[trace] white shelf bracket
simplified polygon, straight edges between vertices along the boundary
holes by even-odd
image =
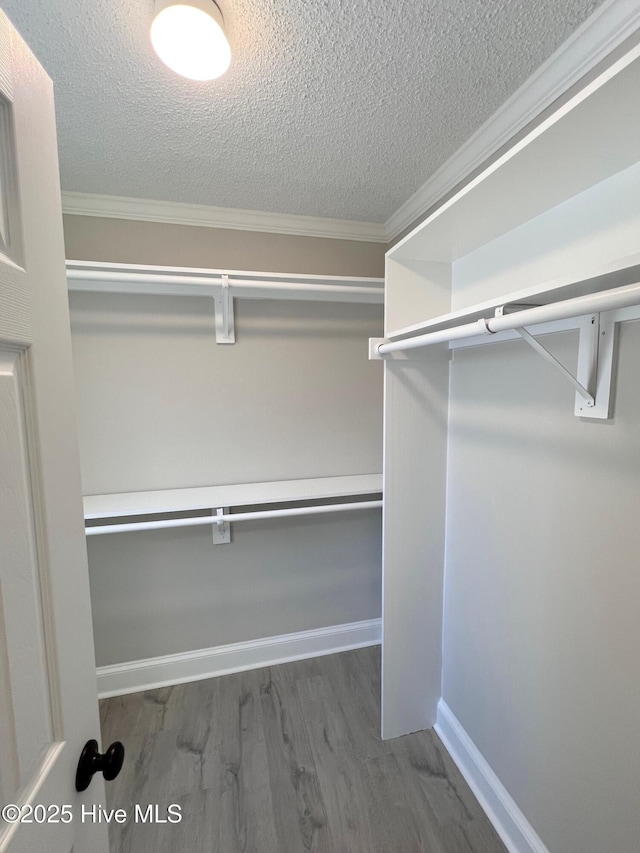
[[[230,524],[222,519],[222,517],[229,514],[229,507],[222,508],[217,508],[215,513],[218,518],[218,520],[213,526],[212,540],[214,545],[230,543]]]
[[[500,317],[519,312],[520,311],[530,309],[536,307],[540,307],[540,305],[535,303],[521,303],[514,302],[510,303],[506,303],[495,308],[494,317]]]
[[[577,371],[575,376],[560,362],[535,338],[524,328],[516,329],[517,333],[545,360],[556,368],[574,388],[576,392],[574,415],[594,419],[605,419],[609,418],[611,381],[613,365],[613,352],[615,327],[614,323],[601,323],[600,313],[586,316],[580,327]]]
[[[585,401],[576,393],[574,414],[579,417],[594,419],[608,419],[610,415],[610,406],[614,361],[614,350],[618,325],[613,318],[613,312],[605,312],[585,317],[580,332],[577,372],[577,378],[594,393],[595,402],[593,407],[585,406]]]
[[[593,407],[595,404],[595,399],[589,390],[580,383],[566,367],[562,364],[541,344],[524,328],[519,328],[515,330],[541,357],[556,368],[570,383],[584,401],[586,407]]]
[[[233,298],[230,292],[228,275],[224,274],[222,277],[222,283],[219,292],[214,296],[215,318],[216,340],[216,344],[235,344],[235,338],[234,313],[233,306]]]

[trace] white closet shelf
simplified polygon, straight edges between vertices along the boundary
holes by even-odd
[[[90,520],[202,510],[227,507],[300,502],[377,494],[382,492],[382,473],[361,475],[326,477],[322,478],[204,487],[84,496],[84,520]]]
[[[385,340],[396,341],[422,333],[434,332],[455,327],[463,323],[470,323],[486,317],[491,313],[508,306],[527,308],[543,305],[550,305],[558,302],[589,295],[636,283],[640,280],[640,253],[605,263],[595,270],[591,264],[589,270],[565,276],[528,288],[509,292],[449,313],[437,316],[412,325],[389,332]]]
[[[382,303],[384,298],[384,278],[317,275],[317,276],[247,271],[91,262],[68,260],[67,265],[68,290],[72,291],[154,295],[195,296],[218,296],[227,288],[230,297],[245,298],[279,299],[365,303]]]
[[[203,297],[213,298],[216,344],[235,344],[234,299],[240,298],[382,304],[384,300],[384,278],[317,276],[208,269],[76,261],[70,260],[66,263],[68,291],[155,296]]]
[[[392,247],[386,257],[413,265],[423,261],[450,264],[591,187],[637,163],[640,114],[637,108],[638,83],[640,79],[640,45],[636,44],[596,73],[584,85],[572,88],[556,102],[555,107],[526,127],[439,204],[423,221]]]

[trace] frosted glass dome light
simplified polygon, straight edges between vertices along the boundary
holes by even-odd
[[[214,0],[155,0],[155,16],[151,28],[151,42],[159,58],[177,74],[193,80],[203,81],[215,79],[225,73],[231,62],[231,50],[224,32],[222,14]]]

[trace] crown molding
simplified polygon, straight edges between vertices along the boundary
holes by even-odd
[[[226,229],[371,242],[387,242],[385,226],[381,223],[263,212],[259,211],[219,207],[75,192],[62,192],[63,213],[74,215],[144,221]]]
[[[385,223],[387,237],[391,241],[424,215],[531,122],[608,57],[628,39],[640,29],[640,6],[636,0],[606,0],[539,69],[454,153]]]

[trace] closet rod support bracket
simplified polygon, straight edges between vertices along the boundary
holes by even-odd
[[[605,420],[611,417],[611,390],[613,378],[614,356],[618,324],[613,317],[613,311],[584,316],[580,330],[577,370],[577,379],[593,392],[594,402],[593,406],[585,406],[585,400],[576,393],[574,414],[578,417],[590,419]]]
[[[385,338],[369,338],[369,342],[368,357],[369,360],[383,360],[383,356],[378,352],[378,347],[385,342]]]
[[[574,413],[577,417],[602,420],[610,417],[610,393],[613,368],[616,324],[611,321],[609,314],[597,314],[585,315],[579,327],[579,342],[577,367],[575,376],[562,364],[535,338],[524,328],[516,329],[517,333],[545,360],[558,370],[576,391]]]
[[[524,328],[517,328],[516,331],[529,346],[539,355],[556,369],[574,388],[576,392],[582,399],[583,405],[587,408],[592,408],[595,403],[595,399],[588,386],[591,383],[583,384],[534,337]]]
[[[216,344],[235,344],[234,308],[233,301],[229,285],[229,276],[226,274],[222,274],[222,283],[218,292],[214,297]]]
[[[231,539],[230,537],[231,529],[230,523],[223,520],[223,517],[229,514],[230,507],[222,507],[215,510],[215,514],[218,518],[217,522],[212,525],[212,540],[214,545],[225,544],[230,543]]]

